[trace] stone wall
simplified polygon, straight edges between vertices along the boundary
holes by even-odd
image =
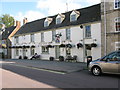
[[[115,51],[115,42],[116,42],[120,41],[119,38],[120,40],[120,33],[118,32],[116,32],[115,23],[115,18],[120,16],[120,9],[114,9],[114,2],[107,2],[105,3],[106,7],[105,6],[106,10],[105,9],[106,13],[106,54],[111,53],[109,52]],[[101,43],[102,41],[102,46],[101,51],[102,49],[101,55],[104,56],[105,52],[105,26],[104,11],[104,3],[101,3],[101,21],[102,25],[101,23],[102,33],[101,34],[102,38]]]

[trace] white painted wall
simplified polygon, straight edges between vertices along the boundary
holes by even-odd
[[[101,57],[101,37],[102,39],[101,34],[101,23],[96,23],[98,24],[92,24],[92,28],[91,26],[92,32],[91,31],[92,35],[92,38],[98,40],[96,42],[98,46],[94,48],[92,48],[92,52],[93,60],[97,59]],[[97,53],[96,54],[96,52],[97,52]]]
[[[54,42],[51,43],[51,45],[59,45],[65,41],[64,43],[66,43],[67,45],[68,42],[74,45],[76,46],[71,49],[71,55],[74,56],[72,55],[76,55],[78,56],[78,60],[79,62],[83,62],[84,61],[83,58],[83,48],[79,48],[79,50],[76,45],[80,42],[81,43],[82,43],[83,35],[83,30],[85,29],[81,29],[80,26],[72,26],[70,27],[71,33],[71,42],[70,42],[67,40],[66,39],[66,28],[61,29],[57,29],[56,31],[56,35],[57,34],[61,33],[62,35],[60,39],[61,41],[61,43],[57,44]],[[42,46],[41,39],[41,32],[39,32],[34,34],[35,38],[34,37],[35,41],[36,42],[32,43],[30,41],[30,33],[29,35],[25,35],[25,39],[24,40],[23,36],[19,36],[19,44],[17,45],[23,45],[23,44],[31,46],[31,45],[35,45],[35,52],[39,54],[40,56],[41,54],[41,58],[44,59],[49,60],[50,55],[51,56],[55,57],[56,53],[55,52],[55,48],[49,48],[49,54],[44,54],[42,53],[41,44]],[[98,46],[96,48],[92,48],[91,52],[92,52],[93,59],[97,59],[97,58],[101,57],[101,23],[92,23],[91,26],[91,30],[92,38],[90,39],[85,39],[85,43],[87,43],[91,44],[93,42],[93,38],[94,39],[98,40],[96,42]],[[52,40],[52,31],[45,31],[44,34],[44,39],[45,43],[49,44]],[[64,48],[60,48],[60,55],[61,55],[65,57],[66,55],[66,49]],[[27,50],[27,55],[30,59],[31,55],[30,48],[28,49]],[[12,58],[19,58],[15,56],[15,51],[13,48],[12,53]],[[20,49],[19,55],[22,55],[23,53],[22,49]],[[12,41],[12,45],[15,45],[14,41],[15,41],[13,36]],[[97,51],[97,55],[96,53]]]

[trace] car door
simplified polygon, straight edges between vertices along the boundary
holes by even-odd
[[[104,58],[105,61],[101,63],[102,70],[103,72],[112,73],[118,73],[118,64],[119,66],[118,61],[116,58],[117,58],[117,53],[115,52],[113,53],[112,53],[108,55]],[[107,62],[106,60],[107,58]]]
[[[117,55],[118,57],[117,56],[118,62],[118,73],[120,73],[120,50],[118,53],[117,51]]]

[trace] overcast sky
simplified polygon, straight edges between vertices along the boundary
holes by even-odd
[[[67,11],[67,7],[68,7],[68,11],[75,9],[78,9],[89,6],[100,3],[100,0],[0,0],[0,14],[9,14],[13,16],[16,20],[22,21],[23,18],[26,17],[28,18],[28,21],[31,21],[45,17],[53,15],[60,13],[65,13],[63,12]],[[67,6],[66,4],[67,2]]]

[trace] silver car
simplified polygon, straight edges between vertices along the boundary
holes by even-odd
[[[120,74],[120,49],[119,51],[115,51],[97,60],[95,60],[89,63],[89,67],[88,65],[89,71],[91,71],[93,75],[97,76],[102,74],[103,73],[109,73],[116,74]]]

